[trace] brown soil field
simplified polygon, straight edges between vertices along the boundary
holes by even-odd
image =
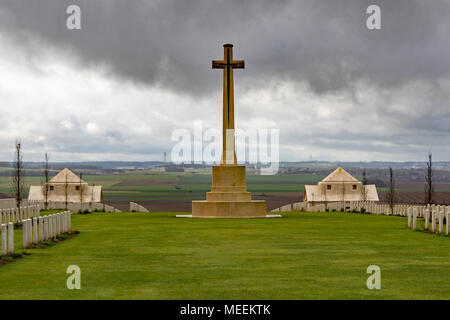
[[[123,181],[112,186],[115,186],[113,187],[122,186],[146,186],[165,185],[174,185],[178,183],[177,181],[154,180],[153,180],[130,180],[126,181]]]
[[[146,208],[150,211],[160,212],[158,211],[167,212],[191,212],[191,200],[143,200],[137,202]],[[266,196],[262,196],[258,194],[253,194],[252,198],[256,200],[266,200],[267,206],[268,211],[279,207],[287,204],[301,201],[297,193],[278,193],[276,194],[266,194]],[[129,201],[116,201],[112,202],[107,203],[123,211],[129,210]]]
[[[396,202],[404,203],[419,204],[424,204],[425,200],[425,196],[423,191],[418,192],[396,192]],[[443,204],[447,205],[450,204],[450,192],[439,192],[434,192],[434,202],[437,204]],[[378,191],[380,201],[384,202],[387,201],[387,192],[383,191]]]
[[[137,202],[142,205],[150,211],[175,212],[191,212],[191,200],[143,200]],[[252,199],[259,200],[266,200],[268,211],[289,204],[302,201],[298,193],[293,192],[291,193],[275,193],[263,195],[256,193],[252,194]],[[424,192],[397,192],[396,194],[397,202],[401,203],[424,204]],[[435,203],[440,204],[450,204],[450,192],[435,192]],[[125,211],[129,210],[129,201],[126,201],[126,196],[123,201],[106,202],[106,203]],[[386,192],[382,191],[379,191],[379,195],[380,201],[385,202],[386,200]]]
[[[395,185],[396,189],[406,190],[417,191],[423,191],[425,187],[425,183],[423,182],[397,182]],[[450,191],[450,182],[433,182],[434,187],[436,192],[437,191]]]

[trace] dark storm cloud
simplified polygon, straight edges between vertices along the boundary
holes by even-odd
[[[59,152],[70,159],[78,157],[106,158],[132,154],[134,160],[151,155],[161,158],[162,150],[170,152],[172,130],[183,127],[191,128],[193,121],[202,119],[206,126],[220,126],[220,72],[211,70],[211,60],[222,58],[222,44],[230,42],[235,45],[235,59],[246,59],[246,72],[239,70],[236,78],[237,126],[280,129],[281,160],[304,160],[312,154],[320,159],[373,160],[421,160],[430,147],[437,151],[437,158],[447,161],[450,156],[450,47],[448,39],[450,28],[450,4],[448,0],[419,1],[415,0],[254,0],[250,1],[176,0],[0,0],[0,40],[3,74],[0,78],[0,95],[3,108],[0,145],[3,151],[17,133],[35,147],[36,158],[44,149]],[[79,4],[82,11],[82,31],[71,31],[66,28],[66,7],[71,4]],[[366,9],[370,3],[381,6],[381,30],[371,31],[366,28]]]
[[[216,76],[210,69],[210,60],[221,58],[221,44],[228,42],[235,43],[235,58],[247,59],[247,71],[239,75],[240,79],[263,82],[279,79],[305,81],[318,93],[332,90],[351,89],[354,81],[363,78],[378,86],[385,87],[395,86],[414,79],[434,79],[450,74],[450,46],[447,40],[450,14],[448,1],[413,1],[409,0],[383,1],[314,0],[296,1],[274,1],[270,0],[250,1],[231,0],[223,1],[197,0],[132,1],[112,0],[80,1],[70,0],[2,0],[0,6],[6,18],[0,22],[2,31],[19,38],[25,46],[30,38],[38,38],[53,45],[70,49],[79,57],[80,64],[88,68],[107,64],[115,75],[151,85],[159,85],[192,94],[206,94],[216,86]],[[82,10],[82,31],[70,31],[65,28],[66,15],[65,10],[69,4],[79,4]],[[371,3],[380,5],[382,13],[382,31],[371,31],[366,28],[366,8]],[[27,47],[38,55],[43,47]]]

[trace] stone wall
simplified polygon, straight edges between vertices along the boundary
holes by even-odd
[[[144,207],[143,206],[138,204],[134,202],[130,202],[130,212],[149,212],[149,210],[148,210]]]
[[[121,210],[109,205],[102,203],[98,202],[86,203],[66,203],[62,201],[49,201],[47,205],[47,210],[71,210],[72,212],[76,212],[88,210],[91,211],[96,211],[94,210],[100,211],[104,210],[106,212],[121,212]],[[45,210],[45,204],[42,200],[37,203],[39,203],[41,210]]]

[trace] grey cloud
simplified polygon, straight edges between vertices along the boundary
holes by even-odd
[[[115,75],[152,85],[160,85],[197,95],[206,94],[216,86],[216,76],[210,69],[210,60],[221,57],[220,45],[231,41],[236,44],[235,56],[247,60],[247,71],[239,74],[242,79],[260,79],[264,81],[287,78],[296,81],[306,81],[317,92],[350,88],[354,80],[364,78],[381,86],[395,86],[411,79],[430,79],[450,75],[450,47],[447,40],[449,25],[450,7],[446,1],[435,0],[432,4],[417,0],[377,1],[382,11],[382,31],[370,31],[365,27],[366,7],[374,1],[350,1],[346,0],[324,1],[271,1],[267,0],[251,1],[226,0],[220,1],[199,0],[131,1],[109,0],[86,1],[50,0],[3,0],[0,6],[10,19],[2,22],[2,29],[19,36],[25,41],[24,35],[42,38],[50,43],[73,50],[79,58],[80,64],[90,68],[103,63],[110,66]],[[70,31],[65,28],[65,7],[77,2],[82,8],[82,31]],[[39,53],[40,48],[28,48]]]
[[[322,155],[327,156],[327,152],[378,152],[386,154],[398,153],[398,158],[420,160],[431,145],[439,151],[437,155],[443,158],[450,156],[448,133],[450,129],[450,45],[447,37],[450,26],[450,3],[445,0],[422,1],[418,0],[329,0],[242,1],[180,0],[129,1],[117,0],[0,0],[0,34],[15,39],[15,44],[22,47],[32,63],[39,64],[39,57],[55,47],[76,58],[78,66],[85,69],[107,68],[106,77],[115,77],[118,83],[134,83],[136,87],[158,87],[176,94],[191,96],[196,105],[171,106],[157,102],[147,107],[156,113],[146,115],[149,126],[154,127],[151,139],[133,136],[125,125],[115,122],[116,128],[93,135],[86,132],[85,123],[89,117],[85,115],[79,119],[71,114],[72,128],[60,128],[61,117],[49,125],[59,127],[58,136],[46,129],[47,140],[35,143],[37,150],[47,145],[66,153],[115,153],[158,154],[168,151],[170,132],[184,121],[189,129],[192,120],[201,118],[210,123],[220,116],[204,112],[202,100],[217,96],[217,106],[211,106],[211,110],[220,110],[220,73],[210,69],[210,60],[222,58],[222,43],[235,43],[235,59],[246,59],[246,71],[237,71],[237,123],[244,124],[257,117],[275,123],[280,129],[282,159],[299,160],[299,154],[291,154],[291,147],[302,146],[306,160],[312,150],[321,149]],[[284,97],[269,89],[272,83],[291,83],[293,88],[327,104],[326,98],[341,97],[343,101],[327,118],[310,106],[298,101],[301,97]],[[69,31],[65,27],[67,5],[80,4],[82,11],[82,31]],[[366,28],[366,7],[373,3],[379,4],[382,12],[382,31],[371,31]],[[242,98],[260,88],[266,89],[272,100],[263,106],[243,102]],[[114,111],[108,110],[109,98],[104,96],[100,106],[110,118],[121,115],[119,105]],[[133,121],[142,117],[131,113],[123,116]],[[307,91],[297,89],[306,84]],[[415,150],[416,145],[423,146],[423,150]],[[393,144],[377,145],[381,141]]]

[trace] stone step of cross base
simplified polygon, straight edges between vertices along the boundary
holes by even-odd
[[[241,192],[247,192],[247,190],[245,186],[215,186],[213,185],[211,189],[212,192],[219,192],[217,193],[224,192],[233,192],[237,193]]]
[[[203,217],[207,218],[220,217],[236,218],[257,217],[266,217],[266,202],[263,200],[254,200],[250,201],[240,202],[218,201],[214,202],[210,201],[192,201],[192,217]]]
[[[209,201],[251,201],[251,193],[249,192],[207,192],[206,197],[208,202]]]

